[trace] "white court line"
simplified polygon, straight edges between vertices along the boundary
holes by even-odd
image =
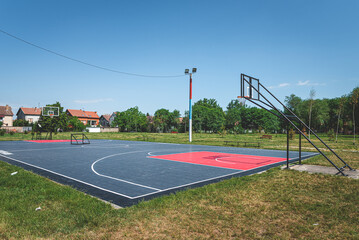
[[[12,153],[4,150],[0,150],[0,154],[5,155],[12,155]]]
[[[135,199],[147,196],[149,195],[158,193],[170,190],[184,187],[193,185],[195,184],[204,182],[214,180],[219,178],[223,178],[229,176],[234,175],[241,172],[245,172],[246,171],[236,169],[238,170],[237,171],[233,173],[228,174],[215,177],[202,180],[181,185],[165,189],[163,189],[153,193],[145,194],[134,197],[134,199]]]
[[[270,166],[274,164],[278,164],[278,162],[259,167],[244,171],[236,169],[237,171],[233,173],[219,176],[194,182],[165,189],[159,190],[146,194],[140,195],[133,197],[106,189],[86,182],[81,180],[64,175],[35,165],[24,162],[23,161],[0,154],[0,156],[11,160],[17,162],[36,168],[41,170],[46,171],[59,176],[70,179],[95,188],[104,191],[120,196],[122,196],[132,200],[158,193],[171,190],[193,185],[195,184],[204,182],[217,179],[222,178],[244,172],[257,169],[258,168]],[[304,157],[308,157],[318,155],[316,154],[309,154]],[[299,159],[298,156],[297,158],[289,159],[292,160]],[[162,160],[164,159],[159,159]],[[168,161],[170,160],[165,160]]]
[[[229,164],[237,164],[233,162],[224,161],[220,161],[219,159],[230,158],[232,157],[218,157],[220,158],[215,158],[215,161],[222,163]]]
[[[30,166],[41,170],[46,171],[59,176],[70,179],[71,180],[76,181],[81,183],[98,189],[115,194],[116,195],[122,196],[130,199],[134,199],[134,197],[127,196],[127,195],[112,191],[95,185],[85,182],[81,180],[70,177],[44,168],[31,164],[6,156],[0,154],[0,157],[3,157],[11,160],[14,161]]]
[[[150,153],[152,154],[153,152],[150,152],[147,154],[151,156],[146,156],[146,158],[148,158],[165,161],[181,163],[188,164],[190,164],[198,166],[204,166],[212,168],[217,168],[229,170],[239,170],[239,169],[227,167],[214,166],[203,164],[189,162],[185,162],[173,160],[158,158],[155,157],[159,157],[163,155],[173,155],[185,153],[195,153],[191,151],[192,152],[184,152],[168,154],[156,155],[150,155]],[[210,152],[212,153],[224,154],[225,153],[219,152]],[[199,152],[208,152],[210,151],[195,151],[196,153]],[[255,159],[256,157],[257,156],[253,156],[252,159]],[[164,150],[163,152],[168,151],[170,150]],[[239,155],[245,155],[243,154],[236,154]],[[260,155],[258,159],[262,159],[260,157]],[[155,151],[157,152],[161,152],[162,151]],[[232,154],[234,153],[229,153]],[[247,156],[246,154],[245,156]],[[242,169],[241,171],[243,171]]]
[[[158,155],[154,155],[151,153],[158,153],[172,151],[172,152],[177,150],[179,149],[165,149],[167,150],[154,151],[148,152],[147,155],[155,157],[156,156],[169,155],[173,155],[185,153],[190,153],[194,151],[192,151],[181,152],[175,153],[164,154]],[[201,151],[196,151],[199,152]]]
[[[179,163],[186,164],[194,165],[199,166],[203,166],[213,168],[217,168],[229,170],[238,170],[238,169],[226,167],[213,166],[209,165],[195,163],[187,162],[178,161],[174,160],[170,160],[166,159],[156,158],[158,156],[163,156],[161,155],[149,155],[151,156],[146,156],[146,158],[154,159],[164,161]],[[175,153],[171,154],[164,154],[167,155],[171,155],[180,154],[182,153]],[[185,153],[191,153],[189,152],[182,152]],[[199,152],[201,151],[196,151]],[[152,153],[151,151],[150,153]]]
[[[91,166],[92,171],[96,174],[102,177],[103,177],[119,181],[138,186],[145,188],[151,189],[153,190],[160,191],[160,189],[159,189],[144,185],[135,183],[133,182],[122,179],[112,177],[107,175],[101,174],[96,171],[95,172],[94,165],[97,163],[105,159],[115,156],[124,155],[126,154],[139,153],[144,151],[132,151],[134,152],[119,153],[106,156],[95,161]]]
[[[156,194],[157,193],[162,192],[179,188],[181,188],[199,183],[200,183],[217,179],[226,177],[240,173],[244,173],[245,172],[254,170],[260,168],[282,163],[286,162],[286,160],[284,161],[278,162],[270,164],[263,166],[258,167],[247,170],[238,170],[237,168],[237,171],[233,173],[215,177],[207,179],[194,182],[182,185],[177,186],[170,188],[164,189],[157,192],[150,193],[137,196],[132,199],[135,199],[147,196],[152,194]],[[316,155],[318,154],[313,154],[311,155],[306,155],[309,156]],[[290,160],[294,160],[297,158],[292,158],[294,159],[290,159]],[[299,159],[298,157],[297,159]]]

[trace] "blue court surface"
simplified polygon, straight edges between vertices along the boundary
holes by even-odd
[[[135,204],[142,200],[147,200],[162,195],[185,189],[197,187],[230,178],[253,174],[286,163],[286,151],[209,146],[126,141],[116,140],[92,140],[90,145],[72,145],[68,142],[39,143],[23,141],[0,141],[0,160],[16,165],[63,184],[69,185],[84,192],[124,207]],[[290,161],[298,161],[298,152],[290,152]],[[302,159],[313,157],[317,153],[302,152]]]

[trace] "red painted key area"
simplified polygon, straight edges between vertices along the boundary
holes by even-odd
[[[42,143],[48,143],[63,142],[69,142],[72,140],[28,140],[27,142]]]
[[[241,170],[248,170],[268,165],[279,162],[286,161],[286,158],[273,157],[261,156],[245,155],[239,154],[221,153],[215,152],[192,152],[188,153],[184,153],[154,156],[150,156],[150,158],[154,158],[175,161],[197,164],[218,167],[234,169]]]

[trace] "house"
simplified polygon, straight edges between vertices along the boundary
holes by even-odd
[[[38,107],[32,108],[27,108],[21,107],[18,111],[16,115],[17,115],[17,120],[21,120],[20,119],[28,121],[29,123],[33,123],[38,121],[41,115],[41,108],[36,108]]]
[[[4,106],[0,106],[0,122],[4,123],[1,125],[3,126],[13,126],[13,113],[11,107],[8,105]]]
[[[110,119],[111,115],[109,114],[104,114],[106,115],[101,115],[100,119],[99,120],[101,126],[104,127],[108,127],[112,126],[110,124]]]
[[[109,121],[111,127],[112,125],[112,123],[117,115],[118,114],[121,112],[113,112],[112,115],[111,114]]]
[[[147,115],[146,117],[149,124],[153,124],[154,122],[154,116]]]
[[[99,120],[100,118],[97,114],[97,112],[93,111],[76,110],[72,109],[67,109],[66,112],[67,115],[76,117],[85,125],[89,125],[93,127],[97,126],[99,124]]]

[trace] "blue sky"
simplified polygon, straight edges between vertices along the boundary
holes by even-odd
[[[309,93],[312,88],[316,91],[316,98],[333,98],[348,94],[355,87],[359,86],[359,1],[256,1],[210,1],[151,1],[147,0],[109,1],[80,0],[74,1],[0,0],[0,29],[34,44],[75,59],[114,70],[139,74],[162,76],[182,75],[185,68],[198,67],[198,72],[193,77],[193,102],[206,98],[215,98],[224,109],[230,101],[239,95],[239,82],[241,72],[256,77],[282,101],[293,93],[304,99],[309,97]],[[147,78],[125,75],[98,69],[59,57],[14,39],[0,32],[0,76],[1,92],[0,105],[10,104],[15,113],[19,107],[37,107],[58,101],[66,108],[91,110],[103,114],[122,111],[137,105],[142,112],[153,114],[158,108],[177,109],[183,114],[188,108],[188,76],[173,78]]]

